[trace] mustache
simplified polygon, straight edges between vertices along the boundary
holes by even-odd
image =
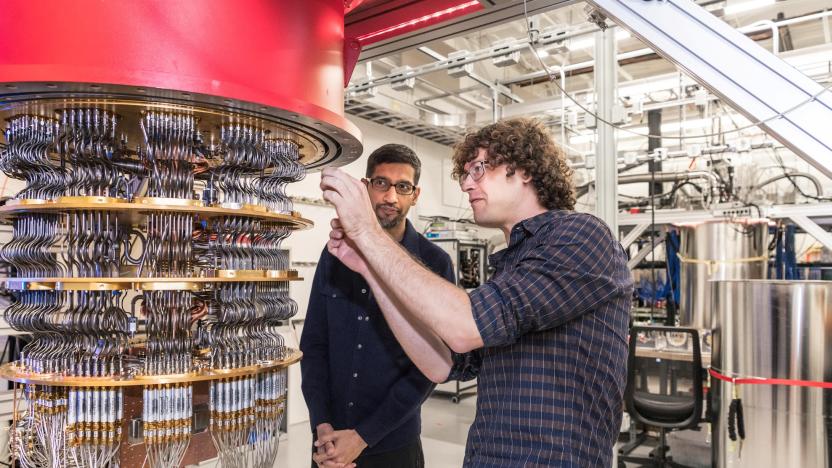
[[[396,206],[396,205],[384,203],[383,203],[375,205],[375,209],[378,210],[384,208],[390,208],[395,210],[396,212],[401,213],[402,209]]]

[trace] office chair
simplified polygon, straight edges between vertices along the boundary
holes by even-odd
[[[630,329],[627,386],[625,392],[625,402],[627,411],[634,421],[659,429],[659,445],[650,452],[649,457],[640,457],[628,455],[634,446],[619,450],[619,467],[625,467],[624,462],[636,462],[641,466],[664,467],[683,467],[668,456],[669,448],[666,443],[666,431],[696,428],[701,418],[703,397],[701,353],[698,331],[694,329],[658,326],[634,326]],[[679,341],[683,333],[692,345],[692,352],[685,349],[675,351],[667,347],[663,349],[637,346],[639,333],[652,334],[653,338],[672,336],[675,343]],[[650,370],[656,371],[657,366],[659,373],[658,378],[648,375]]]

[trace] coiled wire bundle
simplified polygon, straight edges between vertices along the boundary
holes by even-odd
[[[284,188],[305,176],[299,144],[286,137],[276,138],[258,125],[231,121],[217,127],[217,144],[207,144],[200,118],[193,113],[147,110],[136,120],[124,119],[112,110],[83,107],[57,110],[54,118],[20,115],[8,120],[5,147],[0,148],[0,171],[25,181],[25,186],[6,206],[14,213],[12,239],[0,249],[0,261],[21,284],[4,316],[13,328],[34,335],[13,369],[25,375],[73,379],[71,385],[25,384],[23,395],[30,405],[12,432],[12,445],[22,467],[119,467],[125,420],[125,393],[118,382],[173,378],[177,382],[141,384],[141,415],[147,464],[152,467],[179,467],[191,443],[194,387],[188,379],[206,372],[237,372],[234,377],[212,379],[210,404],[212,437],[224,467],[272,466],[276,455],[279,428],[285,409],[286,369],[261,371],[289,356],[277,327],[298,311],[283,275],[290,268],[287,253],[281,244],[291,232],[296,214]],[[142,140],[132,150],[125,135],[127,122],[137,126]]]

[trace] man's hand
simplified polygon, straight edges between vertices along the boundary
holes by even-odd
[[[354,241],[366,233],[384,234],[373,210],[365,184],[359,180],[352,177],[338,168],[327,167],[323,169],[320,186],[323,192],[323,198],[334,205],[341,223],[340,227],[346,237]]]
[[[366,262],[364,258],[358,251],[353,241],[347,238],[341,226],[340,220],[336,218],[331,220],[331,227],[330,238],[327,244],[327,248],[330,253],[337,258],[346,266],[353,271],[361,275],[365,276],[369,270]]]
[[[363,439],[355,430],[343,430],[331,432],[319,437],[315,444],[319,449],[330,443],[334,445],[334,452],[330,455],[328,448],[326,455],[321,456],[318,454],[313,455],[313,459],[320,464],[326,461],[333,461],[336,463],[346,464],[348,468],[367,446],[366,442]]]
[[[327,423],[320,423],[316,428],[317,435],[316,439],[320,439],[324,435],[334,432],[334,429],[331,424]],[[326,444],[317,448],[317,452],[320,454],[324,454],[330,449],[334,451],[334,448],[332,444]]]
[[[354,468],[355,464],[349,464],[339,463],[331,459],[336,455],[334,444],[332,442],[328,442],[317,447],[317,453],[313,454],[313,459],[318,466],[322,468]],[[333,433],[334,430],[330,423],[321,423],[316,427],[317,437],[318,441],[325,435]]]

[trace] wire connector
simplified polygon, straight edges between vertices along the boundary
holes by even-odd
[[[606,23],[607,17],[601,11],[596,8],[586,4],[584,10],[587,15],[587,21],[592,23],[598,26],[601,31],[605,31],[608,27]]]

